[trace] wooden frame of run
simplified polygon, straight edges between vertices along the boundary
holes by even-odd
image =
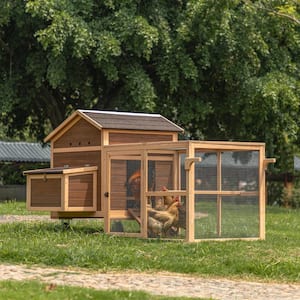
[[[275,163],[274,159],[265,158],[265,143],[225,142],[190,141],[179,141],[175,142],[163,142],[143,143],[103,146],[102,174],[108,175],[102,177],[101,185],[107,189],[107,193],[102,193],[102,203],[105,208],[104,214],[105,224],[105,232],[110,233],[110,220],[117,218],[122,218],[126,219],[132,217],[125,211],[117,211],[113,212],[109,209],[110,205],[109,189],[110,185],[110,161],[115,158],[122,159],[132,158],[134,156],[139,157],[141,161],[141,225],[140,233],[112,233],[117,234],[147,238],[147,200],[149,197],[166,196],[183,196],[186,200],[186,224],[185,241],[190,242],[205,240],[195,238],[195,195],[216,195],[217,199],[217,235],[221,237],[222,233],[222,196],[256,196],[259,200],[258,205],[259,209],[258,214],[259,234],[257,237],[225,238],[211,238],[208,240],[228,240],[235,239],[256,240],[265,238],[265,169],[269,163]],[[221,153],[225,151],[256,151],[259,153],[258,162],[258,191],[230,191],[222,190],[222,158]],[[157,155],[156,160],[164,160],[163,154],[173,154],[174,176],[174,190],[166,191],[150,191],[147,185],[148,179],[148,162],[153,154]],[[201,163],[201,159],[195,156],[195,151],[213,152],[217,153],[217,190],[195,190],[195,163]],[[179,181],[180,183],[179,156],[183,152],[185,156],[184,166],[186,174],[186,190],[180,190]]]

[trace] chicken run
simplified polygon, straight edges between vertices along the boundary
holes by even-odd
[[[241,239],[255,240],[265,238],[265,171],[269,163],[275,163],[274,159],[265,157],[265,144],[249,142],[199,141],[179,140],[178,136],[183,132],[182,128],[160,115],[154,114],[115,112],[88,110],[77,110],[44,139],[51,144],[51,168],[25,171],[27,178],[27,209],[49,211],[52,218],[67,220],[78,218],[96,218],[103,222],[104,231],[109,234],[148,238],[177,239],[189,242],[208,240]]]

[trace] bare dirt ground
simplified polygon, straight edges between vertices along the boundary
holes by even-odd
[[[300,285],[292,284],[279,284],[239,281],[223,279],[211,279],[171,273],[161,273],[109,272],[105,273],[101,272],[91,272],[84,270],[47,268],[35,266],[31,267],[24,265],[8,265],[2,264],[0,267],[0,280],[36,280],[47,284],[76,286],[104,290],[112,289],[131,290],[141,290],[158,295],[197,297],[228,300],[243,300],[247,299],[264,300],[268,299],[277,300],[300,300]]]
[[[35,266],[0,264],[0,280],[36,280],[48,284],[77,286],[97,289],[102,290],[112,289],[131,290],[142,290],[152,294],[182,297],[198,297],[227,300],[264,300],[268,299],[277,300],[300,300],[300,284],[286,284],[257,282],[237,280],[202,278],[198,276],[191,276],[174,273],[157,272],[153,273],[131,272],[97,272],[79,269],[60,269]],[[0,222],[33,221],[40,221],[50,217],[46,216],[0,216]]]

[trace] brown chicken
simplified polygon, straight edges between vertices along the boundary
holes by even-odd
[[[148,208],[148,216],[155,219],[156,220],[160,221],[162,224],[162,232],[163,236],[166,236],[168,232],[171,228],[173,226],[177,226],[179,219],[179,211],[180,203],[178,199],[177,199],[164,211],[160,211],[150,208]]]
[[[162,228],[163,224],[159,221],[155,219],[152,217],[148,216],[148,237],[159,237],[162,233]]]
[[[163,196],[164,204],[164,205],[168,206],[172,204],[175,200],[174,197],[170,196]],[[167,191],[169,190],[165,187],[167,186],[162,186],[162,191]]]

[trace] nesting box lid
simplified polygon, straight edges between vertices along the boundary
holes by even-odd
[[[48,142],[50,140],[68,124],[78,116],[83,118],[90,123],[99,129],[108,129],[131,130],[135,130],[156,131],[183,132],[183,129],[177,125],[166,118],[159,114],[137,113],[110,111],[84,110],[77,110],[45,138],[45,142]]]

